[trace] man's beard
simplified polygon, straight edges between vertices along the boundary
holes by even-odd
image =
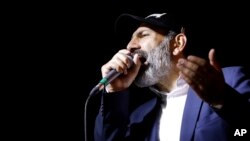
[[[144,66],[142,66],[134,82],[136,86],[141,87],[146,87],[155,85],[163,79],[168,79],[167,76],[169,73],[172,66],[171,59],[171,53],[169,47],[170,42],[170,38],[166,37],[165,38],[160,45],[153,49],[149,52],[148,53],[144,51],[140,50],[137,50],[133,53],[137,53],[144,58],[146,58],[146,60],[148,63],[148,65]]]

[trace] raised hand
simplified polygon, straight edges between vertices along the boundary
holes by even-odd
[[[209,58],[209,62],[204,59],[196,56],[188,56],[186,60],[182,58],[178,60],[177,67],[179,68],[181,77],[195,90],[199,97],[208,103],[214,105],[223,105],[224,93],[225,81],[223,76],[222,71],[218,63],[215,58],[215,51],[216,50],[212,49],[209,52],[208,56]]]

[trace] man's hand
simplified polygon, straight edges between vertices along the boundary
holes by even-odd
[[[108,62],[104,65],[103,65],[101,69],[103,77],[107,75],[111,69],[115,69],[118,72],[124,73],[121,75],[113,81],[108,85],[106,86],[106,90],[109,92],[115,92],[123,90],[129,87],[132,83],[137,75],[141,65],[141,60],[140,62],[138,54],[135,54],[133,58],[133,61],[134,65],[130,68],[129,68],[131,65],[131,61],[128,56],[130,54],[131,54],[128,50],[125,49],[121,50],[113,56],[113,58]]]
[[[215,51],[216,50],[212,49],[209,52],[209,62],[202,58],[195,56],[188,56],[186,60],[182,58],[178,60],[177,67],[179,68],[181,77],[195,90],[199,97],[208,103],[214,105],[223,105],[224,97],[224,92],[225,82],[222,71],[218,63],[215,59]]]

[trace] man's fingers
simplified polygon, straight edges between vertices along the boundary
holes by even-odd
[[[195,73],[196,72],[192,70],[192,66],[194,68],[196,67],[194,66],[190,63],[185,60],[186,59],[180,59],[177,64],[177,66],[183,75],[189,78],[190,78],[194,77]]]
[[[195,56],[191,55],[187,57],[187,60],[196,64],[200,66],[204,66],[206,64],[206,60],[202,58]]]
[[[121,50],[116,54],[115,54],[111,60],[109,62],[102,66],[102,75],[105,76],[110,70],[114,69],[118,72],[120,72],[126,74],[127,74],[127,69],[131,67],[133,63],[133,61],[131,57],[129,56],[130,54],[130,52],[126,50]]]
[[[197,71],[197,70],[199,66],[197,64],[187,60],[183,59],[179,59],[178,62],[178,64],[183,66],[188,69],[189,69],[194,72]]]
[[[120,65],[121,68],[126,69],[130,68],[132,66],[133,62],[132,58],[129,56],[125,54],[121,53],[118,53],[112,58],[111,62],[113,60],[114,61],[119,65]]]
[[[126,49],[122,49],[121,51],[120,49],[118,53],[126,54],[127,55],[131,55],[131,52],[130,51]]]

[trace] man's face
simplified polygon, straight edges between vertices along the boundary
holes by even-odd
[[[142,87],[146,87],[154,85],[161,81],[163,79],[167,79],[167,78],[172,66],[171,59],[171,53],[169,50],[169,48],[171,37],[167,37],[147,27],[139,27],[134,33],[132,38],[129,44],[128,45],[128,49],[129,47],[134,48],[134,49],[133,53],[137,53],[141,56],[146,59],[146,61],[147,65],[142,66],[134,82],[137,86]]]

